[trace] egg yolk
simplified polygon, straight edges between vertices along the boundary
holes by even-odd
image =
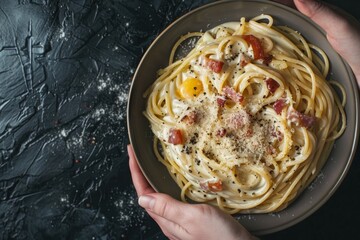
[[[180,89],[181,96],[184,98],[193,98],[198,96],[203,90],[203,86],[202,82],[198,79],[194,78],[188,78],[181,84]]]

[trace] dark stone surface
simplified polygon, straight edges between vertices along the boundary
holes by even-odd
[[[130,179],[126,149],[128,142],[126,124],[126,108],[127,96],[132,75],[142,55],[151,42],[164,28],[178,17],[192,9],[211,1],[202,0],[194,1],[137,0],[133,1],[114,0],[0,0],[0,220],[0,239],[165,239],[158,227],[137,204],[136,195]],[[322,208],[299,224],[283,231],[263,237],[263,239],[339,239],[355,237],[357,232],[356,219],[360,212],[357,204],[360,198],[356,193],[360,184],[360,162],[356,159],[344,182],[335,194]],[[347,0],[337,1],[332,2],[354,14],[359,14],[355,9],[357,2]]]

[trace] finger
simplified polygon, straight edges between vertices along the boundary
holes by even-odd
[[[351,16],[340,9],[328,4],[321,1],[315,0],[295,0],[294,2],[298,10],[310,18],[327,32],[328,35],[339,35],[339,28],[347,28],[349,24],[348,21],[349,19],[354,20]],[[334,27],[334,23],[336,23],[336,28]],[[345,29],[341,29],[342,32]]]
[[[153,194],[144,195],[140,196],[139,200],[139,205],[148,210],[156,214],[157,215],[162,217],[177,224],[182,225],[187,222],[189,216],[188,213],[190,208],[191,210],[191,205],[184,203],[174,199],[166,194],[157,193]]]
[[[328,40],[332,46],[349,64],[356,76],[360,86],[360,49],[358,46],[360,39],[360,23],[353,17],[344,11],[329,4],[314,0],[294,0],[297,9],[310,18],[322,28],[325,30]]]
[[[176,200],[167,195],[159,193],[143,195],[138,198],[139,205],[146,209],[149,214],[157,223],[165,235],[170,239],[189,239],[190,234],[188,232],[185,227],[185,223],[189,221],[188,216],[189,218],[188,212],[192,212],[191,205]]]
[[[150,211],[147,211],[148,213],[151,217],[159,226],[162,231],[165,235],[167,237],[172,240],[183,239],[189,239],[189,234],[186,230],[176,223],[175,223],[156,214]]]
[[[142,172],[138,165],[133,149],[131,145],[128,145],[127,147],[129,158],[129,166],[133,183],[136,190],[138,196],[145,195],[143,194],[153,193],[155,192],[153,188],[151,187],[142,173]]]

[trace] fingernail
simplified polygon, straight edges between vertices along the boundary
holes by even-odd
[[[139,197],[138,202],[140,206],[146,209],[152,209],[154,206],[155,202],[155,198],[154,198],[150,196],[144,195],[143,195]]]

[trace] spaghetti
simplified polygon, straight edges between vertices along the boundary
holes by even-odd
[[[159,76],[145,94],[148,99],[147,108],[144,113],[151,123],[151,128],[155,136],[154,149],[156,156],[166,167],[181,189],[181,197],[183,201],[190,199],[197,202],[204,202],[217,206],[227,213],[261,213],[278,211],[285,208],[315,177],[325,162],[334,142],[344,131],[346,121],[343,106],[345,102],[345,93],[341,101],[326,78],[329,71],[329,62],[324,52],[319,48],[309,43],[297,32],[287,27],[274,26],[272,17],[268,15],[260,15],[247,22],[244,17],[238,22],[225,23],[205,32],[190,33],[180,38],[171,52],[168,66],[158,72]],[[186,39],[199,37],[194,48],[184,58],[173,60],[177,49]],[[339,84],[333,84],[338,88],[343,89]]]

